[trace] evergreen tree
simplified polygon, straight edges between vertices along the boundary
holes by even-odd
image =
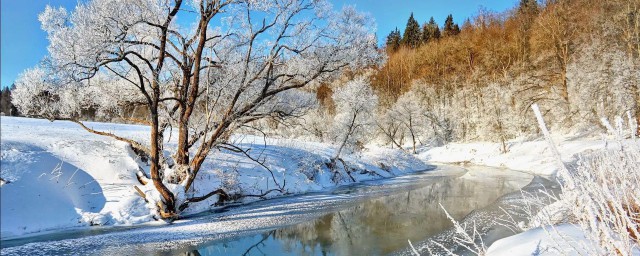
[[[415,48],[421,44],[422,40],[422,34],[419,23],[414,19],[413,13],[412,12],[408,20],[407,25],[402,38],[402,44],[409,47],[414,48]]]
[[[518,13],[526,15],[530,15],[535,14],[538,12],[538,4],[536,0],[520,0],[520,2],[518,6]]]
[[[428,23],[424,23],[422,26],[422,42],[425,43],[429,42],[430,41],[430,37]]]
[[[386,47],[388,50],[395,51],[400,47],[401,42],[402,38],[401,37],[400,32],[396,26],[396,29],[389,34],[386,39]]]
[[[430,41],[439,39],[441,35],[440,34],[440,30],[438,26],[433,17],[431,17],[428,23],[427,23],[423,25],[422,40],[425,43]]]
[[[453,18],[451,14],[449,14],[446,19],[445,22],[443,30],[443,36],[454,36],[460,33],[460,29],[458,25],[454,23]]]
[[[12,98],[11,97],[11,89],[16,87],[12,85],[11,87],[5,87],[0,90],[0,112],[4,115],[14,115],[16,111],[15,112],[15,108],[11,102]]]
[[[440,29],[438,25],[432,17],[429,24],[433,27],[432,39],[433,38],[438,39],[441,37],[441,33]]]

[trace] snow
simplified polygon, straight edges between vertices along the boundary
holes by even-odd
[[[597,246],[597,242],[588,240],[580,227],[569,224],[562,224],[564,225],[548,226],[534,229],[506,238],[497,241],[488,248],[487,255],[494,256],[539,255],[537,256],[552,255],[565,255],[569,256],[578,255],[604,255],[603,250]]]
[[[500,144],[487,142],[463,143],[451,143],[444,146],[424,149],[419,153],[419,158],[425,161],[431,162],[465,164],[470,164],[495,167],[499,167],[526,172],[534,174],[547,176],[554,175],[558,169],[552,153],[547,143],[542,137],[533,141],[517,140],[508,142],[508,152],[504,154],[500,152]],[[579,154],[587,151],[608,148],[619,148],[617,143],[608,142],[600,137],[565,136],[554,136],[553,139],[561,155],[563,162],[568,163],[576,161]],[[637,147],[640,147],[640,141],[633,142],[627,139],[624,144],[631,144],[635,143]]]
[[[0,235],[3,240],[32,235],[42,232],[94,225],[130,225],[154,221],[155,208],[149,206],[159,198],[151,184],[142,187],[135,176],[139,169],[139,161],[125,143],[110,138],[89,133],[76,124],[70,122],[10,117],[2,116],[1,120],[1,177],[8,182],[0,187]],[[205,162],[193,186],[195,195],[202,195],[221,187],[232,193],[261,194],[273,188],[284,187],[284,194],[295,194],[322,190],[352,182],[348,177],[341,177],[335,181],[332,174],[325,164],[335,153],[336,147],[327,144],[284,139],[266,139],[256,136],[243,135],[231,137],[234,144],[245,149],[252,148],[249,152],[252,157],[261,161],[272,170],[275,183],[269,171],[243,155],[226,151],[214,151]],[[398,150],[370,147],[356,155],[343,156],[344,161],[354,170],[352,175],[356,181],[372,180],[431,168],[427,164],[413,156]],[[148,126],[87,122],[87,126],[144,142],[148,140]],[[213,196],[205,201],[191,204],[182,215],[190,215],[211,209],[217,198]],[[147,204],[134,190],[134,185],[146,192],[151,203]],[[274,197],[284,195],[278,191],[265,196]],[[248,202],[259,198],[246,198],[241,202]],[[165,136],[169,140],[177,136]],[[140,166],[148,172],[148,166]],[[169,148],[175,143],[168,141]],[[182,189],[176,187],[171,190],[178,191]]]

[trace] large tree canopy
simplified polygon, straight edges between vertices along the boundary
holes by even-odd
[[[129,142],[136,149],[150,156],[152,182],[161,195],[160,210],[164,217],[174,217],[178,201],[189,202],[184,198],[175,198],[177,193],[165,184],[172,183],[181,185],[187,194],[210,149],[223,145],[234,130],[250,122],[267,117],[291,115],[301,103],[291,93],[304,86],[313,86],[334,78],[344,69],[357,69],[379,63],[381,59],[377,50],[370,17],[359,13],[350,6],[335,12],[327,2],[320,0],[195,0],[185,2],[178,0],[94,0],[79,4],[71,14],[62,8],[47,7],[39,18],[50,42],[49,55],[41,65],[22,74],[15,90],[16,103],[24,114],[77,122],[89,131]],[[92,109],[105,116],[119,115],[122,107],[132,105],[145,106],[149,116],[141,121],[151,126],[150,142],[146,143],[91,129],[77,120],[83,110]],[[163,155],[165,131],[170,127],[178,130],[177,147],[170,156]],[[163,175],[169,169],[175,176]]]

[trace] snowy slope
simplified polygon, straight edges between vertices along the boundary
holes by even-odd
[[[151,193],[151,185],[140,186],[135,175],[139,166],[136,157],[126,144],[109,138],[88,133],[76,124],[69,122],[9,117],[1,117],[1,137],[0,177],[9,182],[0,188],[0,231],[2,240],[37,232],[89,225],[127,225],[152,221],[155,209],[147,207],[142,198],[135,193],[134,184]],[[210,155],[193,186],[196,195],[201,195],[222,187],[232,193],[261,194],[280,185],[287,194],[319,190],[350,182],[350,178],[343,177],[336,183],[325,164],[334,153],[335,148],[328,144],[279,139],[266,139],[254,136],[234,136],[233,140],[235,144],[250,151],[252,157],[261,161],[272,170],[276,183],[268,170],[242,155],[224,151],[216,151]],[[425,163],[398,150],[369,148],[359,155],[343,157],[349,166],[358,169],[352,175],[356,181],[376,179],[429,168]],[[87,126],[144,142],[148,140],[148,127],[143,126],[103,123],[87,123]],[[184,214],[191,214],[210,209],[216,198],[212,197],[206,201],[191,205]],[[280,191],[266,195],[270,197],[280,196]],[[164,136],[169,140],[177,136]]]

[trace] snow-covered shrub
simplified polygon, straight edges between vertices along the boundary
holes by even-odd
[[[416,81],[412,86],[410,93],[418,95],[423,112],[421,113],[429,132],[423,140],[431,142],[435,145],[441,145],[454,140],[454,116],[457,116],[456,108],[449,106],[453,103],[436,90],[436,86],[426,84],[420,81]]]
[[[219,169],[215,169],[213,172],[218,178],[220,180],[221,186],[222,189],[229,192],[230,193],[235,193],[240,192],[240,183],[237,169],[225,172],[225,171]]]
[[[421,99],[418,94],[414,93],[412,90],[399,97],[395,104],[387,111],[386,116],[387,122],[398,125],[399,127],[400,145],[403,141],[407,141],[411,145],[414,155],[417,147],[420,143],[421,139],[426,134],[428,129],[424,106],[421,103]],[[391,138],[394,136],[387,136]]]
[[[389,144],[393,147],[404,148],[406,143],[412,148],[412,152],[416,153],[416,147],[422,142],[421,137],[426,137],[428,129],[426,118],[423,113],[425,112],[421,97],[413,91],[409,91],[400,96],[396,102],[389,108],[384,110],[376,119],[376,125],[381,137],[385,144]]]
[[[468,225],[459,222],[448,213],[444,207],[440,205],[447,217],[453,224],[454,235],[452,236],[453,243],[457,247],[465,248],[470,253],[481,256],[486,254],[487,248],[483,241],[482,236],[474,223],[473,225]],[[458,255],[444,245],[433,240],[431,245],[426,247],[426,248],[430,255],[438,255],[438,252],[444,251],[449,255]],[[413,252],[419,255],[413,246],[411,245]]]

